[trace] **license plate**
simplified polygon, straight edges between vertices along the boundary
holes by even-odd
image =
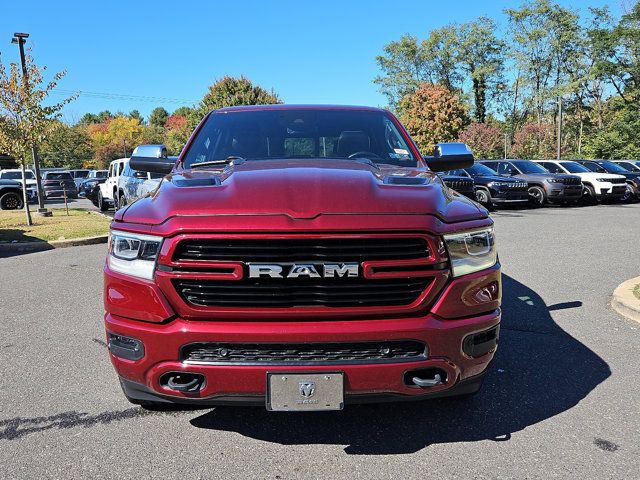
[[[344,401],[343,373],[315,373],[309,374],[267,373],[267,385],[266,408],[272,411],[308,411],[331,410],[342,410]]]

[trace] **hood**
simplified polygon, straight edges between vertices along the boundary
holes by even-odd
[[[589,180],[600,178],[613,180],[614,179],[618,179],[625,178],[623,175],[619,174],[602,173],[592,172],[580,172],[572,174],[573,175],[578,176],[582,179]]]
[[[457,194],[452,194],[435,174],[423,168],[378,167],[367,163],[350,160],[273,160],[238,162],[223,169],[191,170],[180,171],[166,178],[152,195],[138,200],[116,215],[115,219],[133,223],[157,225],[174,216],[187,215],[286,215],[294,219],[312,219],[323,214],[411,214],[434,215],[444,222],[449,223],[486,218],[486,212],[468,199]]]

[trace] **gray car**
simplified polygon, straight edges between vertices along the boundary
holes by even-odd
[[[525,180],[529,185],[528,190],[531,203],[541,207],[547,203],[557,203],[566,204],[578,202],[583,197],[583,186],[580,177],[573,175],[551,173],[541,166],[530,160],[492,160],[480,162],[497,171],[499,175],[514,177]]]
[[[118,180],[118,186],[117,197],[114,198],[116,209],[120,208],[146,195],[157,188],[164,176],[163,174],[143,172],[132,169],[127,162]]]

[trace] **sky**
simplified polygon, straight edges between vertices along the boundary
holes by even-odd
[[[276,91],[286,103],[346,104],[384,106],[387,102],[372,80],[380,73],[375,60],[385,45],[407,32],[424,39],[431,30],[453,22],[462,23],[483,15],[495,18],[502,30],[507,26],[503,9],[519,7],[521,0],[457,0],[453,1],[411,0],[328,1],[318,2],[284,0],[244,1],[182,1],[110,0],[106,2],[78,1],[41,1],[19,2],[0,0],[0,54],[4,63],[19,61],[17,46],[9,43],[14,32],[27,32],[36,63],[47,66],[49,75],[61,70],[68,71],[53,98],[60,99],[75,91],[86,92],[65,108],[63,119],[73,124],[86,112],[139,110],[145,118],[154,107],[162,106],[170,112],[180,106],[198,103],[211,83],[225,75],[244,75],[257,84]],[[561,5],[585,13],[589,6],[609,5],[616,16],[631,0],[557,0]]]

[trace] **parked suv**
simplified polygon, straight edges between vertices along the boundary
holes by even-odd
[[[476,200],[475,187],[473,179],[467,176],[456,175],[448,174],[443,172],[438,174],[442,180],[448,187],[469,198]]]
[[[610,160],[614,163],[631,172],[640,172],[640,160]]]
[[[490,208],[502,205],[525,205],[529,203],[528,186],[527,182],[509,177],[500,176],[495,171],[483,164],[477,163],[470,167],[465,169],[452,170],[446,173],[453,175],[457,175],[472,179],[474,182],[476,200],[485,207]]]
[[[583,194],[583,187],[580,178],[574,175],[558,174],[551,173],[533,161],[527,160],[509,160],[495,161],[491,160],[481,162],[503,175],[519,178],[526,181],[529,185],[529,196],[532,203],[537,206],[542,206],[548,202],[553,203],[574,203],[580,200]]]
[[[22,169],[5,169],[0,172],[0,180],[13,180],[18,182],[22,184]],[[36,184],[37,184],[35,175],[33,171],[28,168],[25,172],[25,177],[27,188],[31,187],[36,188]]]
[[[41,173],[42,181],[42,187],[45,198],[63,197],[65,193],[68,198],[78,198],[78,191],[72,176],[68,171],[45,171]]]
[[[587,200],[592,203],[596,203],[598,200],[609,199],[619,200],[625,196],[626,189],[626,180],[624,176],[605,173],[599,173],[593,172],[582,165],[574,161],[565,161],[546,160],[536,162],[552,173],[565,173],[579,176],[584,186],[584,194]]]
[[[118,200],[117,205],[121,208],[156,189],[164,176],[162,173],[155,173],[133,170],[128,163],[124,168],[118,180],[118,192],[117,196]]]
[[[605,160],[579,160],[578,162],[593,172],[615,174],[624,176],[626,179],[626,190],[624,195],[622,198],[623,201],[632,201],[640,198],[640,172],[631,172],[611,161]]]
[[[349,402],[418,399],[471,394],[478,390],[496,349],[500,319],[500,269],[494,241],[493,223],[486,209],[461,195],[451,196],[433,171],[469,167],[474,158],[465,144],[439,144],[433,156],[424,158],[397,119],[386,110],[362,107],[264,105],[221,109],[208,114],[185,147],[177,163],[167,157],[162,146],[139,147],[130,164],[134,170],[170,174],[153,195],[141,198],[114,213],[104,277],[105,326],[110,355],[128,399],[143,405],[239,403],[261,405],[270,410],[335,410]]]
[[[13,180],[8,180],[0,179],[0,210],[10,210],[19,209],[24,207],[24,200],[21,183]]]
[[[129,162],[129,158],[123,158],[112,161],[110,164],[105,182],[98,185],[98,197],[97,201],[99,209],[102,211],[106,211],[112,206],[117,209],[118,193],[118,184],[120,176]]]
[[[89,170],[89,173],[87,175],[79,185],[78,188],[79,195],[86,197],[93,201],[97,202],[97,190],[95,198],[92,198],[92,192],[94,192],[94,188],[97,184],[104,183],[107,177],[107,170]]]
[[[71,169],[73,170],[68,170],[71,175],[72,176],[77,187],[87,178],[90,171],[91,170],[85,169]]]

